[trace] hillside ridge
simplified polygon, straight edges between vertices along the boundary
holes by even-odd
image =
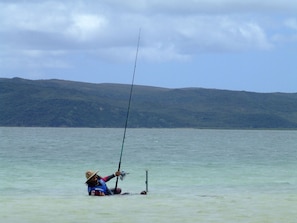
[[[260,93],[244,91],[238,91],[198,88],[167,88],[148,86],[134,85],[128,127],[135,128],[192,128],[255,129],[297,129],[297,93]],[[124,127],[131,85],[125,84],[103,83],[98,84],[55,79],[45,80],[31,80],[19,78],[0,78],[0,126],[53,127],[114,127],[119,128]]]

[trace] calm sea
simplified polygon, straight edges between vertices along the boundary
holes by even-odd
[[[131,196],[89,197],[87,193],[84,174],[86,170],[100,170],[99,174],[103,176],[111,174],[117,170],[121,149],[123,129],[70,128],[0,128],[0,222],[30,223],[51,222],[59,223],[92,222],[116,223],[123,222],[135,223],[168,222],[190,222],[233,223],[245,222],[252,223],[296,223],[297,197],[297,131],[235,130],[162,129],[128,129],[124,146],[122,160],[122,169],[129,173],[125,179],[118,182],[123,192],[130,192]],[[138,194],[146,188],[146,169],[148,173],[148,196]],[[114,187],[115,180],[108,182],[109,187]]]

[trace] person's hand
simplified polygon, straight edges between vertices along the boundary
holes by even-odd
[[[121,175],[121,171],[117,171],[113,174],[116,176],[120,176]]]

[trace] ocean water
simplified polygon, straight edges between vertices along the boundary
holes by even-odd
[[[131,195],[102,197],[88,197],[85,182],[85,170],[99,170],[99,174],[103,176],[111,174],[117,170],[120,157],[123,129],[71,128],[0,128],[0,221],[8,223],[14,222],[18,223],[53,222],[57,223],[94,222],[117,223],[121,222],[138,223],[165,222],[258,223],[296,223],[297,197],[297,131],[237,130],[162,129],[128,129],[123,150],[121,169],[129,173],[123,181],[119,181],[119,187]],[[140,192],[146,189],[146,170],[148,174],[148,195],[139,195]],[[107,183],[110,188],[115,186],[115,178]]]

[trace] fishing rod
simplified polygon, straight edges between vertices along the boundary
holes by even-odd
[[[137,63],[138,55],[140,40],[141,29],[139,29],[139,32],[137,46],[135,58],[133,74],[131,87],[130,89],[130,93],[128,106],[126,118],[125,124],[124,133],[122,141],[121,151],[120,156],[118,167],[118,171],[120,171],[121,167],[122,156],[123,152],[125,139],[126,137],[126,133],[128,121],[130,110],[130,108],[132,96],[134,84],[134,80],[136,71],[136,67]],[[118,180],[119,177],[117,176],[115,187],[115,191],[117,190]]]

